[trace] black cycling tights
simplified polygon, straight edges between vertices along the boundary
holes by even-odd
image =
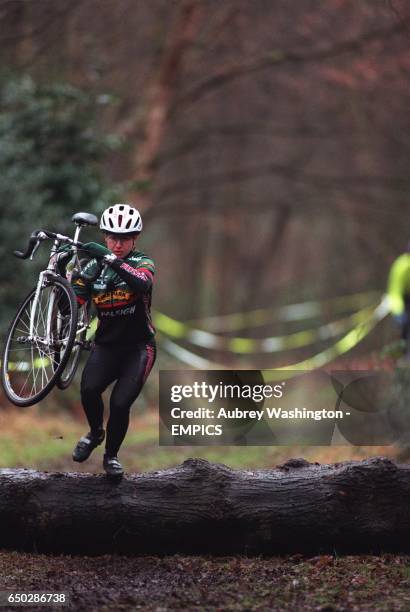
[[[143,342],[130,346],[117,346],[95,345],[83,371],[81,383],[81,397],[84,409],[92,432],[96,432],[103,428],[103,422],[104,404],[101,396],[103,392],[112,382],[116,381],[110,397],[110,414],[107,426],[106,453],[110,456],[116,456],[127,432],[131,405],[138,396],[154,364],[156,355],[156,347],[154,339],[147,342]]]

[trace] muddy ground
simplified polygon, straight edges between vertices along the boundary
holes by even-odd
[[[212,558],[195,556],[144,557],[102,556],[98,557],[50,556],[0,551],[1,590],[14,589],[27,591],[68,592],[71,606],[62,609],[97,611],[122,611],[141,610],[163,612],[175,610],[234,611],[250,610],[335,611],[401,611],[410,610],[410,557],[394,555],[346,557],[322,556],[306,558],[300,556],[267,558],[233,557]],[[48,606],[24,607],[25,611],[52,609]]]

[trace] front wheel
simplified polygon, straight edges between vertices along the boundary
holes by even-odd
[[[14,404],[21,407],[35,404],[45,397],[57,382],[68,361],[75,338],[77,327],[77,301],[72,287],[65,279],[58,277],[51,280],[47,279],[39,292],[38,299],[36,299],[36,289],[32,290],[22,302],[10,326],[3,351],[1,375],[3,387],[7,397]]]

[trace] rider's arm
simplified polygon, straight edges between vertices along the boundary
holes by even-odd
[[[126,260],[117,257],[107,248],[97,243],[92,242],[84,244],[84,248],[95,257],[100,258],[113,269],[120,278],[135,292],[140,293],[144,293],[149,291],[153,283],[153,278],[155,271],[155,267],[153,261],[145,255],[137,260],[131,257]]]
[[[143,293],[148,292],[152,286],[155,270],[155,266],[152,260],[146,257],[137,262],[131,260],[127,261],[117,258],[110,262],[110,265],[116,273],[134,292]]]
[[[73,289],[76,295],[77,302],[81,305],[90,300],[92,294],[91,287],[91,283],[90,283],[79,277],[72,280],[72,285]],[[91,259],[84,268],[84,272],[89,275],[93,274],[97,265],[97,261],[95,259]]]

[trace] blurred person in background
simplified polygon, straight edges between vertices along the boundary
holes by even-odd
[[[407,251],[399,256],[393,263],[389,271],[387,292],[389,303],[390,311],[401,331],[402,340],[406,343],[406,353],[410,355],[410,321],[410,241],[407,247]]]

